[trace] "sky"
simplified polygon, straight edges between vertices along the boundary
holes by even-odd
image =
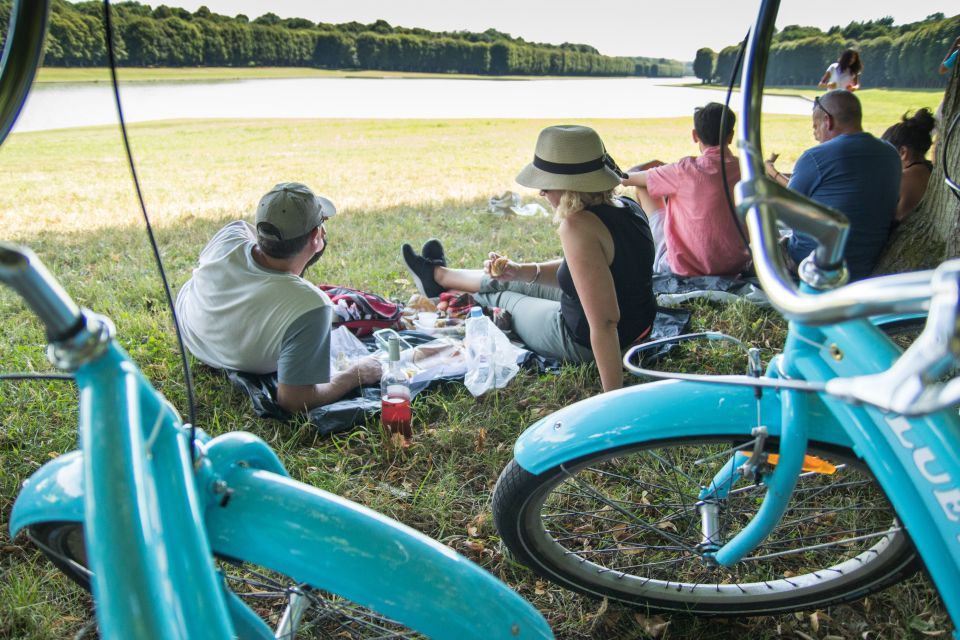
[[[753,0],[633,0],[598,4],[591,0],[272,0],[144,0],[144,4],[178,6],[194,11],[203,4],[216,13],[232,16],[241,13],[253,19],[269,10],[283,18],[302,17],[317,22],[339,23],[353,21],[369,23],[381,18],[394,26],[419,27],[440,31],[468,30],[481,32],[491,27],[529,41],[559,44],[565,42],[590,44],[606,55],[645,56],[692,60],[697,49],[705,46],[718,50],[741,40],[753,23],[760,2]],[[831,0],[785,0],[781,5],[777,27],[795,24],[814,26],[822,28],[889,16],[898,24],[914,22],[938,11],[950,16],[957,13],[956,0],[857,0],[846,2]]]

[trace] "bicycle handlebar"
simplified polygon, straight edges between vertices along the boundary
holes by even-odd
[[[933,291],[931,284],[934,271],[899,274],[870,279],[817,294],[802,293],[794,283],[780,254],[777,221],[778,217],[791,227],[816,239],[819,247],[800,267],[817,276],[825,274],[837,282],[846,277],[841,257],[850,225],[843,215],[787,189],[767,178],[765,174],[760,139],[761,104],[764,78],[779,0],[764,0],[749,39],[741,83],[743,99],[739,132],[740,160],[742,180],[737,189],[738,211],[745,217],[751,240],[751,250],[758,278],[771,303],[788,319],[810,324],[826,324],[875,315],[927,310]]]
[[[11,287],[19,294],[45,325],[48,339],[52,343],[62,342],[75,336],[84,326],[84,320],[79,307],[31,250],[11,244],[0,242],[0,280]]]

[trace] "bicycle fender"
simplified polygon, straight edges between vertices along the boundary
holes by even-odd
[[[232,490],[231,499],[224,505],[209,502],[204,519],[214,553],[266,567],[313,587],[334,593],[439,640],[553,638],[550,628],[536,609],[506,585],[452,549],[392,519],[346,499],[271,472],[235,466],[222,476]]]
[[[60,521],[73,521],[80,522],[84,520],[83,453],[78,450],[60,456],[45,464],[25,481],[12,509],[10,521],[11,539],[24,528],[41,522]]]
[[[517,441],[514,448],[514,459],[528,472],[538,474],[563,463],[594,453],[638,443],[672,439],[685,436],[744,435],[747,439],[758,422],[758,404],[753,388],[668,380],[634,386],[585,399],[543,418],[528,428]],[[811,411],[817,414],[811,421],[810,439],[845,446],[851,446],[842,430],[829,428],[834,422],[820,402],[813,401]],[[766,389],[759,401],[759,419],[773,438],[780,435],[781,407],[778,393]]]

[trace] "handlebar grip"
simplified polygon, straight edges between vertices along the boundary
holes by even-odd
[[[0,242],[0,280],[15,290],[43,322],[50,342],[59,342],[75,336],[84,326],[84,320],[79,307],[32,251],[28,248]]]

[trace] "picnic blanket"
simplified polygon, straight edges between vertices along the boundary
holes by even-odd
[[[371,417],[379,412],[381,403],[379,384],[355,389],[339,401],[314,408],[307,413],[307,419],[324,435],[345,431],[363,424]],[[225,373],[232,384],[247,395],[257,416],[288,420],[292,416],[277,403],[277,374],[255,374],[230,370]],[[681,309],[659,309],[652,329],[650,340],[679,335],[685,332],[689,325],[691,312]],[[417,376],[411,384],[411,394],[415,396],[426,389],[453,382],[461,382],[465,372],[445,373],[441,369],[441,374],[428,379]],[[521,366],[548,373],[559,372],[561,363],[555,359],[545,358],[524,349],[517,361]],[[422,345],[434,340],[435,336],[419,331],[399,331],[400,336],[412,346]],[[649,363],[666,354],[674,345],[663,345],[645,356],[645,362]],[[378,347],[372,337],[362,340],[370,353],[376,352]]]
[[[769,305],[768,297],[761,289],[757,278],[712,276],[683,277],[672,274],[655,274],[653,278],[653,289],[659,305],[667,305],[678,304],[693,298],[702,298],[722,302],[730,302],[741,299],[760,305]]]

